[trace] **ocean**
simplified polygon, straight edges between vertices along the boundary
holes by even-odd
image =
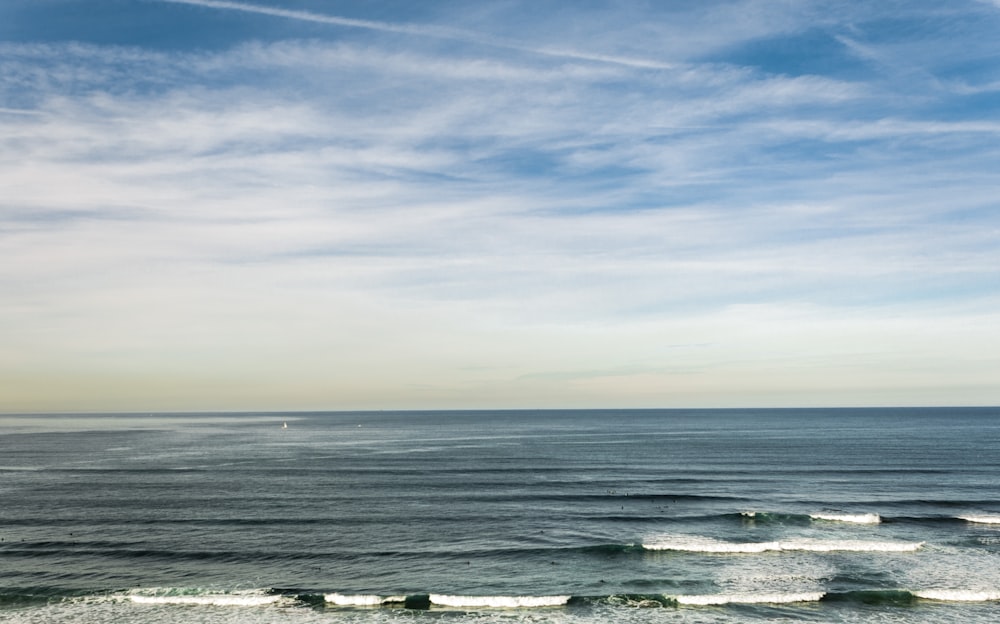
[[[271,413],[0,416],[0,622],[19,624],[258,623],[495,623],[968,622],[1000,622],[1000,408],[900,408],[890,409],[618,410]]]

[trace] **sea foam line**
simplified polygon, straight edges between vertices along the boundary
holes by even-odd
[[[1000,515],[993,515],[988,514],[984,515],[973,515],[959,516],[959,519],[967,521],[967,522],[985,524],[1000,524]]]
[[[398,604],[408,605],[412,604],[423,605],[417,608],[426,608],[432,605],[456,608],[532,608],[565,606],[571,599],[571,595],[543,596],[523,596],[519,595],[509,596],[496,595],[492,596],[481,596],[434,594],[419,596],[388,596],[364,594],[350,594],[330,593],[323,596],[327,603],[340,606],[371,607]]]
[[[863,524],[879,524],[882,518],[877,514],[873,513],[857,514],[821,513],[816,514],[810,514],[811,519],[828,521],[852,523]]]
[[[822,512],[805,515],[786,513],[759,512],[750,510],[740,512],[741,516],[749,520],[780,521],[814,520],[862,524],[877,524],[882,522],[881,516],[876,513],[856,513]]]
[[[825,592],[806,592],[802,593],[773,593],[753,594],[749,593],[727,594],[692,595],[681,595],[672,597],[679,605],[700,606],[735,604],[783,604],[803,602],[818,602],[825,596]]]
[[[130,595],[131,602],[142,604],[200,605],[207,606],[240,606],[249,607],[269,605],[277,602],[283,598],[278,595],[255,595],[208,594],[191,596],[147,595]]]
[[[334,593],[324,594],[325,602],[338,606],[379,606],[383,605],[405,603],[407,598],[406,596],[398,596],[360,595],[353,595]]]
[[[452,607],[526,608],[565,606],[572,597],[568,595],[546,596],[469,596],[434,594],[430,594],[430,604]]]
[[[849,540],[790,540],[766,542],[727,542],[700,537],[671,538],[643,544],[644,549],[656,551],[676,551],[719,554],[749,554],[778,551],[841,552],[845,551],[858,552],[913,552],[923,547],[924,542],[880,542]]]
[[[925,590],[913,592],[919,598],[930,600],[950,602],[977,602],[996,601],[1000,600],[1000,591],[953,590]]]

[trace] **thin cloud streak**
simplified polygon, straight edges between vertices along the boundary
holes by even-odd
[[[428,26],[418,26],[348,18],[318,14],[313,12],[283,9],[222,0],[158,0],[162,2],[190,5],[216,9],[240,11],[303,21],[394,33],[440,38],[472,40],[473,34],[447,28]]]
[[[162,2],[191,5],[224,10],[233,10],[317,23],[423,37],[452,40],[547,56],[611,64],[643,69],[675,69],[676,64],[649,59],[634,58],[603,54],[597,54],[561,48],[529,46],[485,34],[456,29],[425,25],[413,25],[347,18],[305,11],[281,9],[223,0],[158,0]]]

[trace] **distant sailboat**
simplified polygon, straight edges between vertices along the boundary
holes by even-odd
[[[287,429],[288,427],[286,420],[282,425],[282,429]]]

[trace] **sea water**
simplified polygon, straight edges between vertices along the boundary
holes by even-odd
[[[0,416],[0,621],[15,623],[216,623],[555,622],[994,622],[1000,620],[1000,408],[929,409],[378,412]]]

